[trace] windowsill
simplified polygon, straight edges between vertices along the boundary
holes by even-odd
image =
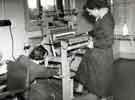
[[[118,36],[118,34],[114,36],[114,39],[117,40],[132,40],[130,39],[135,40],[135,35],[126,35],[126,36],[119,34]]]

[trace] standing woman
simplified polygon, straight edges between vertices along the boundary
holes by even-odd
[[[96,97],[96,99],[92,99],[92,100],[96,100],[100,98],[103,100],[103,98],[105,98],[110,95],[111,83],[112,83],[113,75],[113,65],[112,67],[113,61],[113,52],[112,47],[113,43],[114,31],[114,21],[109,8],[106,0],[88,0],[85,6],[85,10],[86,10],[89,16],[94,16],[95,18],[94,28],[92,32],[89,32],[93,39],[93,43],[94,47],[92,48],[93,49],[89,48],[84,55],[80,64],[76,75],[74,78],[86,88],[91,95]],[[89,100],[91,100],[90,97]]]

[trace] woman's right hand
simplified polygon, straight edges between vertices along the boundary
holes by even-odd
[[[88,43],[87,47],[90,48],[94,48],[93,39],[94,38],[90,37],[89,36]]]

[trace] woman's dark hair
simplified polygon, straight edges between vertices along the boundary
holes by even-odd
[[[84,9],[88,8],[91,9],[98,8],[96,9],[104,8],[105,7],[110,8],[108,4],[107,0],[87,0],[86,4],[84,5]]]
[[[37,46],[36,46],[29,55],[29,59],[30,58],[34,60],[43,60],[45,55],[48,55],[48,51],[41,45]]]

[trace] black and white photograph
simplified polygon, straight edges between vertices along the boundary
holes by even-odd
[[[0,100],[135,100],[135,17],[135,0],[0,0]]]

